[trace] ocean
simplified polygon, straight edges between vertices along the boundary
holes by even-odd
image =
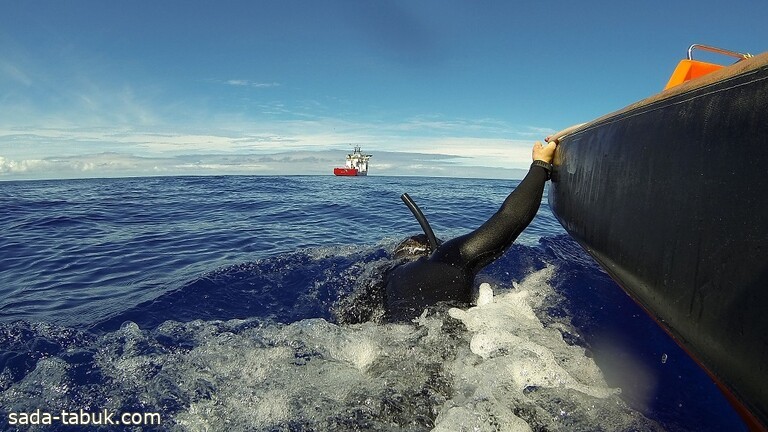
[[[391,250],[403,237],[421,232],[419,226],[399,197],[406,191],[423,210],[438,237],[445,240],[475,229],[493,213],[519,181],[417,177],[226,176],[218,177],[174,177],[0,182],[0,430],[337,431],[739,431],[747,429],[707,375],[623,292],[566,233],[550,212],[545,195],[538,215],[508,252],[478,275],[477,283],[488,283],[495,294],[492,303],[448,310],[437,305],[410,324],[338,324],[333,313],[339,302],[379,276],[375,270],[391,259]]]

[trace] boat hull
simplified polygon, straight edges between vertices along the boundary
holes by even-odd
[[[339,176],[356,176],[361,175],[359,171],[357,169],[353,168],[334,168],[334,175]]]
[[[736,403],[751,426],[764,430],[768,422],[768,57],[762,55],[726,69],[698,84],[691,82],[597,120],[564,137],[556,153],[549,201],[555,216],[584,249],[700,363]]]

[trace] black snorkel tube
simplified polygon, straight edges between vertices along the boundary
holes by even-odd
[[[407,193],[401,195],[402,200],[407,206],[419,223],[427,238],[432,252],[436,250],[438,245],[437,240],[431,227],[420,209]]]

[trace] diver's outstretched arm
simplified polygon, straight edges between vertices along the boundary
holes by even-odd
[[[533,156],[534,162],[525,178],[505,200],[500,209],[487,221],[477,229],[466,235],[455,238],[443,244],[434,255],[433,259],[466,268],[475,273],[503,254],[506,249],[511,246],[520,233],[530,224],[539,209],[543,193],[544,186],[549,175],[548,169],[540,165],[538,161],[544,161],[546,166],[551,162],[555,147],[555,143],[551,143],[545,146],[538,142],[534,145]]]
[[[524,179],[506,199],[501,207],[493,216],[477,229],[470,233],[451,240],[442,245],[438,252],[445,252],[445,261],[449,261],[470,269],[475,273],[503,254],[505,250],[509,247],[534,218],[539,208],[548,172],[542,166],[532,166]]]

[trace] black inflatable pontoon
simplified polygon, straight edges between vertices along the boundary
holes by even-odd
[[[555,157],[552,186],[549,195],[550,204],[558,220],[595,260],[685,348],[712,376],[736,404],[752,428],[764,430],[768,424],[768,52],[682,84],[585,125],[561,138]]]

